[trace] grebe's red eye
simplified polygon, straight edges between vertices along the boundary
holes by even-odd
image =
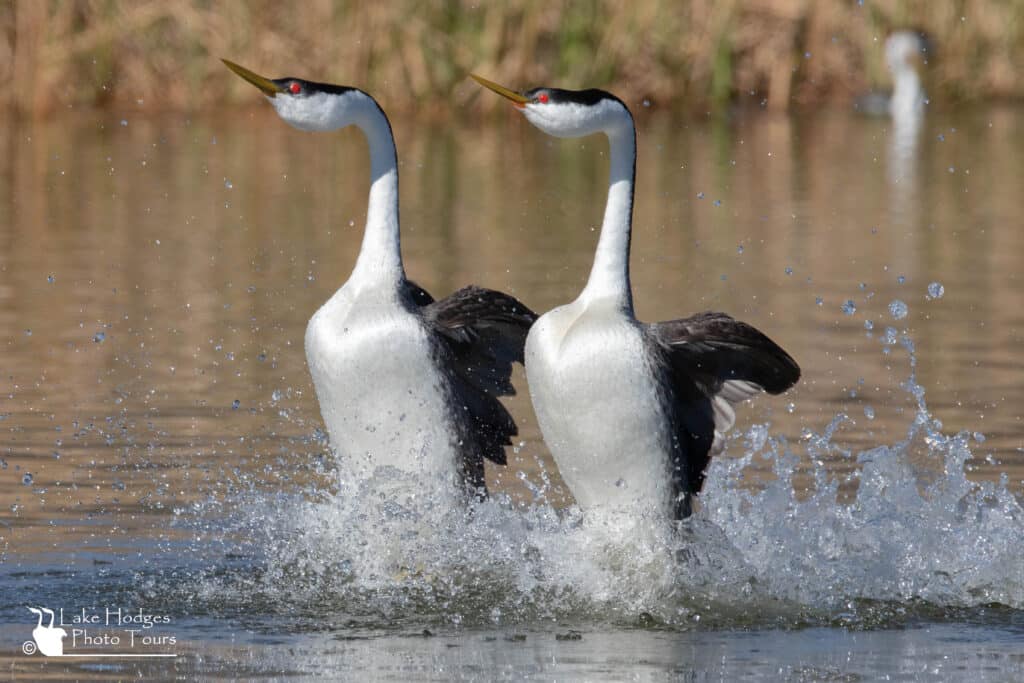
[[[293,94],[299,94],[301,91],[301,85],[297,82],[293,82],[288,86],[288,90]]]
[[[540,93],[537,97],[538,102],[543,103],[545,104],[549,102],[549,98],[548,94],[544,93]]]

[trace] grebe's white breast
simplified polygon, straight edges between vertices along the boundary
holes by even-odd
[[[369,475],[377,466],[391,466],[403,471],[434,476],[455,471],[455,438],[442,375],[433,353],[429,336],[420,318],[403,305],[395,292],[385,291],[355,294],[347,284],[322,306],[309,321],[304,339],[307,359],[331,445],[345,466]]]
[[[664,516],[670,505],[669,421],[639,324],[612,306],[593,301],[588,305],[579,300],[542,315],[529,332],[525,352],[527,377],[532,400],[542,432],[564,480],[581,507],[653,512]]]

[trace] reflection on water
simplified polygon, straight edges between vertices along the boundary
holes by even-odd
[[[887,150],[887,166],[890,197],[890,218],[894,224],[913,228],[918,225],[917,204],[917,167],[919,138],[924,121],[923,112],[917,108],[892,117],[889,123],[890,129]]]
[[[406,633],[382,640],[314,635],[288,647],[268,647],[266,643],[237,649],[203,642],[201,654],[191,652],[172,663],[118,661],[101,670],[84,662],[67,663],[64,670],[79,680],[101,679],[108,675],[152,681],[167,676],[169,669],[188,680],[215,679],[226,675],[254,681],[270,676],[336,679],[340,670],[352,679],[449,681],[454,680],[520,680],[536,677],[594,681],[622,681],[623,677],[693,681],[734,680],[738,671],[751,680],[841,681],[874,680],[956,680],[989,681],[1014,680],[1022,670],[1022,655],[1015,647],[1021,632],[969,624],[931,626],[895,631],[851,632],[838,629],[810,629],[802,631],[719,631],[673,634],[661,632],[592,630],[576,638],[568,629],[493,631],[466,634],[444,633],[429,635]],[[27,678],[48,672],[46,665],[20,660],[13,671]]]
[[[487,473],[499,496],[468,523],[443,519],[439,528],[469,535],[436,542],[438,558],[463,543],[447,585],[412,556],[381,558],[371,600],[347,585],[343,570],[308,550],[318,541],[338,550],[352,539],[341,511],[326,512],[334,487],[301,344],[305,321],[349,274],[360,242],[368,182],[366,145],[353,130],[331,136],[297,134],[263,111],[229,120],[88,117],[5,127],[0,136],[0,329],[4,329],[0,527],[9,604],[59,602],[148,601],[197,620],[181,637],[202,644],[221,607],[264,633],[290,632],[291,616],[345,614],[321,627],[344,638],[367,619],[374,635],[391,619],[416,632],[463,612],[514,630],[515,619],[489,613],[529,598],[524,618],[586,629],[588,623],[628,625],[639,608],[658,622],[698,614],[715,628],[844,623],[840,607],[761,587],[744,603],[742,582],[783,562],[792,540],[774,538],[783,556],[754,555],[744,539],[765,528],[741,494],[781,495],[780,472],[797,496],[768,510],[811,515],[822,487],[836,485],[832,500],[854,501],[867,460],[855,454],[890,445],[922,489],[940,479],[948,460],[929,460],[931,441],[902,443],[918,415],[918,397],[903,384],[912,370],[902,339],[915,341],[917,384],[927,390],[927,417],[941,421],[941,434],[968,433],[941,452],[966,454],[970,478],[990,482],[990,505],[1013,507],[998,491],[999,474],[1019,493],[1024,459],[1021,281],[1016,262],[1023,249],[1016,178],[1024,177],[1020,112],[997,109],[930,118],[913,138],[916,152],[901,158],[892,124],[827,113],[808,119],[761,117],[711,122],[641,118],[632,273],[640,319],[669,319],[707,308],[725,310],[766,331],[801,362],[805,378],[789,396],[744,405],[725,458],[710,483],[706,523],[730,523],[728,544],[702,543],[682,566],[707,568],[707,581],[683,585],[684,595],[664,600],[664,565],[628,567],[658,594],[616,591],[622,557],[607,556],[587,575],[576,561],[599,555],[600,542],[574,536],[573,522],[542,506],[502,524],[539,493],[559,507],[568,501],[541,441],[524,391],[509,403],[522,432],[508,469]],[[401,163],[403,244],[409,275],[438,295],[472,281],[510,292],[540,312],[575,297],[588,273],[604,198],[607,164],[604,140],[553,141],[516,118],[484,125],[461,124],[426,130],[410,121],[394,122]],[[879,616],[855,606],[855,625],[902,625],[900,595],[937,595],[947,584],[938,580],[903,589],[894,564],[890,594],[873,574],[854,597],[889,600]],[[969,606],[1022,594],[1009,567],[1006,580],[953,576],[948,585],[979,589],[992,600],[958,597],[948,605]],[[883,532],[829,504],[834,532],[867,554]],[[553,572],[599,577],[596,602],[548,593]],[[1019,548],[1020,520],[991,521],[982,500],[971,503],[993,542]],[[476,571],[472,550],[497,538],[508,545],[482,565],[516,588],[502,595]],[[737,555],[766,562],[731,574],[740,601],[720,601],[712,570],[736,568]],[[828,561],[842,563],[843,554],[816,559],[814,590],[827,591]],[[408,532],[406,511],[384,506],[380,519]],[[649,632],[619,666],[640,660],[658,638]],[[1004,552],[986,545],[977,564],[997,571]],[[320,577],[297,594],[283,587],[303,575]],[[937,650],[908,655],[893,647],[891,658],[937,659]],[[1020,602],[996,624],[1019,624]],[[66,566],[72,571],[44,582],[42,570]],[[9,625],[26,619],[12,608],[1,613]],[[897,522],[912,530],[914,519],[903,507]],[[774,448],[794,459],[759,457]],[[2,641],[11,652],[21,635]],[[294,513],[265,517],[268,508]]]

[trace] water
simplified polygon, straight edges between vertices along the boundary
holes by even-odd
[[[803,365],[803,380],[791,394],[742,406],[726,452],[711,468],[699,515],[674,532],[643,523],[632,529],[581,523],[538,434],[524,391],[508,403],[522,431],[508,468],[487,471],[493,498],[468,513],[433,506],[429,486],[382,471],[374,482],[340,481],[328,455],[301,347],[305,321],[349,273],[361,236],[368,174],[365,145],[353,131],[325,137],[295,133],[261,109],[228,120],[94,116],[4,127],[0,173],[0,319],[4,324],[0,459],[0,652],[9,670],[27,680],[58,669],[75,676],[308,676],[470,678],[673,676],[697,680],[857,678],[1007,680],[1024,670],[1024,570],[1021,565],[1024,389],[1019,231],[1020,111],[1006,108],[963,112],[929,121],[913,155],[892,148],[887,124],[829,113],[813,118],[740,117],[729,122],[672,120],[646,110],[640,128],[633,272],[638,315],[661,320],[709,308],[727,311],[764,329]],[[410,276],[438,295],[471,281],[509,291],[540,311],[564,302],[580,289],[590,264],[607,174],[606,148],[599,138],[560,142],[512,120],[418,131],[410,121],[394,121],[401,160],[404,252]],[[176,641],[136,648],[96,645],[92,650],[177,653],[177,659],[48,660],[20,653],[35,624],[26,604],[105,617],[107,609],[167,617],[148,631]]]

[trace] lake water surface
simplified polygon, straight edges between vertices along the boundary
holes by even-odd
[[[646,110],[638,117],[639,152],[632,263],[637,314],[643,320],[676,318],[704,309],[724,310],[766,331],[801,363],[804,378],[792,392],[742,406],[726,452],[712,467],[699,513],[672,537],[582,527],[537,430],[522,374],[509,406],[521,429],[507,468],[488,469],[492,499],[466,515],[433,509],[397,480],[392,497],[336,477],[302,352],[305,321],[349,275],[360,242],[368,187],[367,147],[356,131],[314,136],[289,129],[265,107],[223,118],[148,118],[130,113],[71,115],[41,124],[8,120],[0,133],[0,544],[0,660],[15,678],[331,678],[803,680],[1010,680],[1024,676],[1024,363],[1023,111],[1004,107],[933,114],[909,154],[895,144],[888,123],[832,112],[800,117],[675,118]],[[394,120],[401,166],[403,247],[408,274],[438,297],[471,282],[511,292],[539,312],[573,299],[586,279],[601,219],[608,172],[604,139],[556,141],[513,117],[432,126]],[[26,607],[49,607],[67,624],[63,651],[120,656],[55,660],[24,652],[37,619]],[[109,616],[165,617],[127,643],[129,625]]]

